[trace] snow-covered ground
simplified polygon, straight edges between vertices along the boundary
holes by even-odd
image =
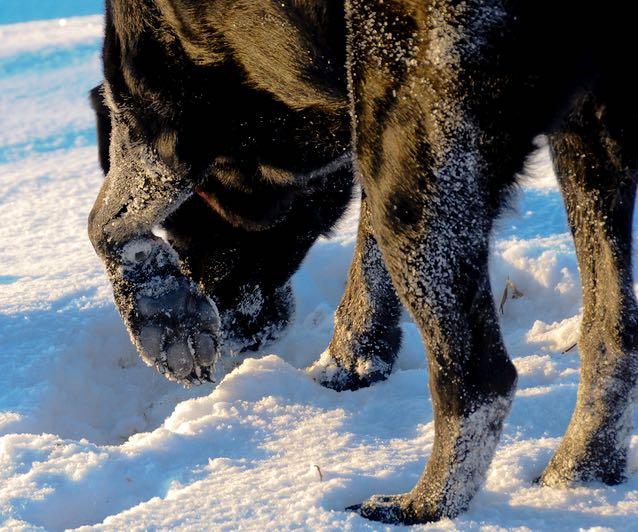
[[[93,120],[85,94],[99,79],[100,16],[68,16],[90,14],[94,1],[40,1],[42,17],[67,15],[66,19],[22,23],[39,0],[0,0],[0,103],[0,527],[55,530],[83,526],[104,529],[299,529],[375,529],[382,528],[342,509],[373,494],[405,491],[414,484],[432,447],[433,427],[423,352],[415,326],[405,317],[403,347],[396,372],[385,382],[357,392],[335,393],[314,383],[302,369],[318,357],[330,339],[333,313],[342,293],[356,230],[356,204],[331,239],[319,241],[294,279],[298,302],[297,318],[287,337],[264,353],[243,362],[218,385],[186,390],[161,378],[138,360],[115,310],[104,272],[86,237],[86,218],[102,179],[97,166]],[[496,529],[568,530],[597,527],[629,530],[638,528],[638,436],[633,436],[629,483],[614,488],[591,484],[568,490],[543,489],[534,484],[558,444],[575,403],[579,363],[576,349],[560,354],[576,341],[580,314],[578,274],[560,200],[545,151],[538,152],[514,209],[498,223],[490,267],[497,302],[509,276],[524,297],[507,301],[501,325],[520,374],[519,390],[486,484],[465,516],[429,526],[435,529]]]

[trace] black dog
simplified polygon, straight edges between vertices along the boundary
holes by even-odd
[[[432,454],[420,481],[409,494],[369,499],[357,509],[368,518],[395,523],[417,523],[455,516],[466,509],[485,476],[512,400],[517,375],[503,345],[486,270],[490,230],[538,133],[547,133],[575,241],[583,284],[584,310],[580,344],[582,372],[577,406],[566,436],[540,481],[550,486],[594,479],[611,484],[624,480],[632,394],[636,384],[638,335],[631,269],[631,231],[638,153],[638,109],[624,56],[634,51],[629,9],[613,2],[598,11],[577,1],[467,0],[264,0],[108,0],[104,52],[105,90],[94,94],[99,117],[101,159],[108,176],[89,219],[90,238],[106,265],[120,312],[142,357],[169,377],[187,383],[208,379],[219,348],[252,349],[278,336],[288,323],[293,308],[289,279],[316,238],[331,229],[349,201],[356,177],[363,190],[359,235],[346,293],[335,318],[335,334],[326,355],[312,370],[323,383],[339,390],[366,386],[389,375],[400,344],[399,297],[420,328],[427,348],[436,435]],[[109,109],[102,111],[102,93]]]

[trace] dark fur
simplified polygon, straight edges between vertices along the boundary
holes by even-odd
[[[340,390],[368,385],[388,375],[400,344],[398,295],[420,328],[428,351],[436,433],[434,448],[421,480],[409,494],[372,498],[357,508],[363,516],[388,522],[418,523],[456,515],[467,508],[488,467],[513,395],[516,374],[503,345],[487,276],[488,236],[537,134],[548,134],[572,229],[583,281],[585,309],[581,337],[582,377],[577,408],[563,443],[540,480],[556,486],[582,480],[621,481],[625,475],[629,414],[636,378],[636,309],[631,276],[631,231],[638,153],[638,110],[624,57],[633,48],[629,9],[616,2],[595,10],[580,2],[385,0],[312,1],[306,0],[109,0],[107,6],[104,63],[110,125],[95,92],[101,160],[106,172],[110,167],[105,152],[111,125],[111,170],[91,216],[89,234],[113,281],[116,302],[142,355],[171,377],[190,382],[209,377],[212,350],[225,342],[251,349],[279,334],[291,316],[290,278],[317,237],[331,229],[349,201],[353,182],[350,164],[329,165],[354,150],[357,176],[364,191],[359,236],[346,293],[336,315],[335,334],[327,353],[312,370],[324,384]],[[164,225],[170,247],[150,232],[158,222]],[[217,324],[207,297],[214,299],[223,319]]]

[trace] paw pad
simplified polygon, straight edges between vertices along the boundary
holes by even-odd
[[[213,367],[217,357],[219,332],[219,318],[216,306],[191,283],[184,279],[179,279],[171,288],[156,295],[148,292],[138,295],[135,301],[135,312],[132,322],[133,337],[144,362],[155,367],[168,378],[186,385],[197,384],[211,379]]]

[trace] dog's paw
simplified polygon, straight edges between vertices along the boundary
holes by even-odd
[[[251,351],[255,352],[280,339],[286,332],[293,318],[295,306],[295,302],[291,283],[290,281],[272,292],[264,294],[259,286],[244,287],[241,292],[241,297],[225,312],[221,314],[222,331],[225,347],[231,352],[237,354]]]
[[[347,367],[338,360],[332,356],[330,349],[327,349],[314,364],[309,367],[307,371],[313,379],[322,385],[336,391],[355,390],[368,387],[375,383],[386,379],[392,370],[392,366],[376,357],[354,359]]]
[[[375,495],[362,503],[362,504],[349,507],[345,510],[353,511],[370,520],[394,525],[407,524],[413,524],[415,520],[405,503],[405,495],[395,495],[387,496]]]
[[[187,385],[196,384],[212,380],[213,368],[219,352],[220,320],[215,304],[207,297],[191,282],[185,278],[174,279],[160,290],[144,290],[135,296],[135,323],[132,328],[134,340],[143,359],[149,365],[154,366],[169,379]]]

